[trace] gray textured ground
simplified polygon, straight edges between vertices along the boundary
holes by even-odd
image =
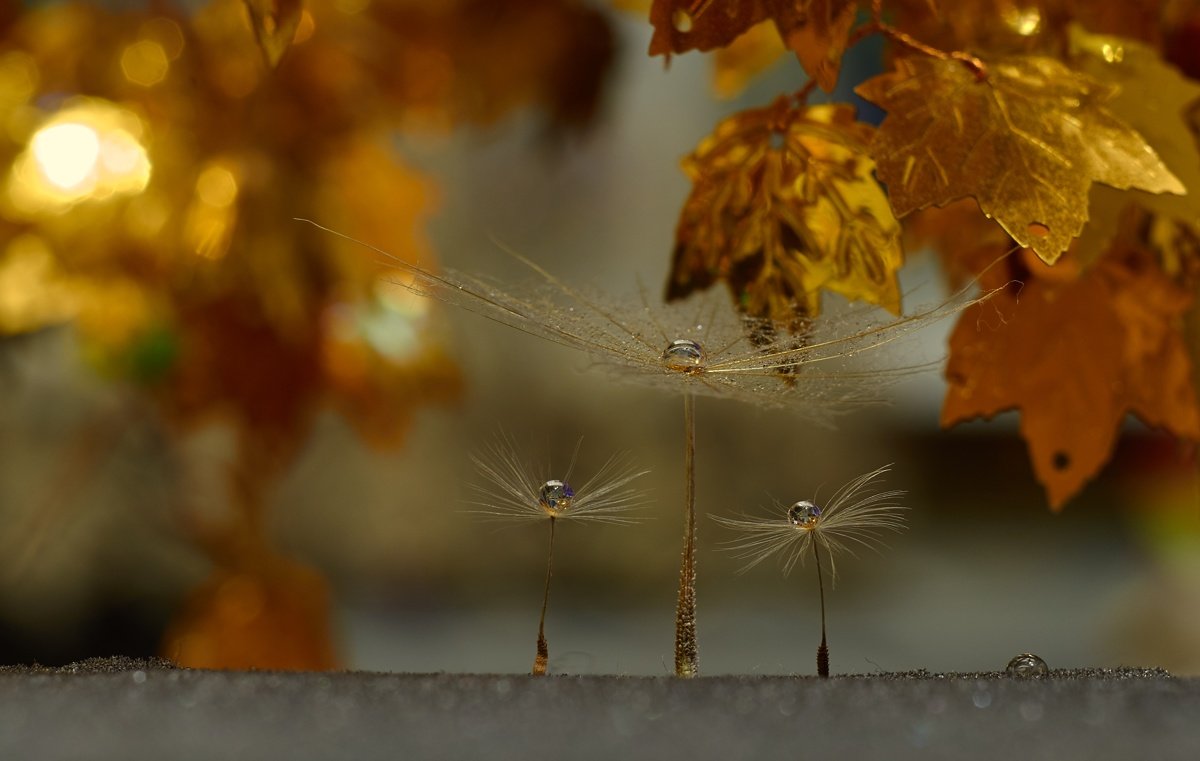
[[[937,675],[918,673],[838,678],[724,677],[683,680],[637,677],[550,677],[347,673],[295,674],[170,670],[145,662],[111,660],[55,669],[0,671],[0,759],[351,759],[693,759],[835,758],[938,759],[1200,759],[1200,680],[1171,678],[1161,671],[1054,672],[1048,679],[1021,680],[995,675]]]

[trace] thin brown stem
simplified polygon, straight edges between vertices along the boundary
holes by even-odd
[[[845,49],[849,49],[866,38],[875,34],[881,34],[898,44],[925,55],[942,60],[958,61],[969,69],[979,81],[988,77],[987,65],[979,58],[963,51],[945,51],[922,42],[908,34],[885,22],[882,17],[882,2],[873,1],[871,11],[872,17],[870,21],[855,29],[848,38]]]
[[[818,83],[816,79],[810,78],[801,88],[794,93],[793,98],[796,103],[799,107],[803,107],[807,105],[808,98],[816,88]]]
[[[823,576],[818,549],[818,542],[814,540],[812,544],[816,566],[820,596],[821,628],[821,642],[818,649],[817,655],[818,677],[829,678],[829,657],[826,636],[826,625],[825,600],[823,586]]]
[[[676,619],[675,654],[675,674],[680,677],[695,677],[698,673],[698,651],[696,633],[696,571],[695,558],[696,536],[695,495],[695,428],[694,397],[690,392],[684,394],[685,522]]]
[[[909,35],[889,25],[880,23],[879,28],[880,32],[891,40],[911,49],[929,56],[943,60],[952,60],[960,62],[970,70],[979,81],[988,77],[986,64],[978,57],[962,51],[944,51],[921,42]]]
[[[547,566],[544,589],[538,633],[537,648],[532,674],[536,676],[541,676],[547,674],[548,664],[548,647],[544,633],[544,626],[548,604],[552,574],[554,538],[555,534],[555,519],[552,515],[549,520],[549,536]]]

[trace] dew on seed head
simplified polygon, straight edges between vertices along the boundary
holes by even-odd
[[[568,482],[554,479],[545,482],[539,492],[539,502],[542,508],[553,515],[557,515],[568,510],[575,495],[574,491]]]
[[[662,359],[669,369],[685,371],[699,367],[705,362],[705,354],[699,343],[690,339],[677,339],[670,342],[662,355]]]
[[[812,528],[821,516],[821,509],[811,501],[799,501],[792,505],[788,511],[788,520],[795,526],[805,528]]]

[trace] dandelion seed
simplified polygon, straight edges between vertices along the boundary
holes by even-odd
[[[836,415],[885,401],[881,390],[904,375],[933,368],[933,363],[905,367],[865,368],[856,364],[865,355],[977,303],[965,288],[944,303],[908,316],[881,322],[876,309],[848,309],[840,315],[829,310],[801,337],[770,321],[747,318],[734,312],[723,295],[715,292],[696,294],[686,302],[652,307],[642,293],[635,299],[619,300],[592,294],[568,284],[518,253],[508,252],[536,275],[536,285],[524,290],[504,288],[478,277],[448,270],[437,275],[392,256],[379,249],[308,220],[300,220],[377,252],[406,275],[404,285],[414,292],[444,301],[521,331],[583,352],[619,379],[680,393],[684,398],[685,521],[676,621],[675,668],[679,677],[698,674],[695,610],[695,395],[737,399],[761,407],[785,407],[814,422],[828,425]]]
[[[820,593],[821,637],[817,658],[819,677],[829,677],[829,669],[821,551],[829,558],[831,580],[836,580],[836,556],[843,553],[853,557],[855,547],[877,550],[882,546],[882,531],[901,531],[905,527],[902,512],[906,509],[896,501],[906,493],[901,490],[876,491],[879,479],[892,468],[887,465],[858,477],[841,488],[823,508],[811,501],[803,500],[788,506],[776,502],[773,514],[766,517],[745,516],[740,518],[712,517],[722,525],[738,532],[740,537],[724,543],[724,548],[745,562],[739,572],[745,572],[770,558],[777,558],[785,576],[811,551],[815,562]]]
[[[544,626],[547,611],[552,573],[556,522],[560,520],[617,524],[634,523],[630,512],[645,505],[645,492],[632,486],[632,482],[649,472],[634,468],[627,453],[615,454],[581,487],[574,489],[570,481],[579,444],[562,478],[553,478],[549,467],[536,469],[518,456],[515,443],[510,436],[501,435],[479,454],[472,456],[472,460],[487,483],[470,485],[477,498],[470,502],[479,508],[469,511],[489,519],[510,520],[546,520],[549,525],[547,567],[532,675],[544,675],[547,671],[549,655]]]

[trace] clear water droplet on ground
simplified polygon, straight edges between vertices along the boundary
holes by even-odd
[[[788,509],[788,519],[794,525],[799,527],[810,528],[815,525],[818,520],[821,516],[821,509],[811,501],[798,501]]]
[[[1024,677],[1039,677],[1048,675],[1049,670],[1045,661],[1037,655],[1030,653],[1022,653],[1011,659],[1006,668],[1006,672],[1009,676]]]

